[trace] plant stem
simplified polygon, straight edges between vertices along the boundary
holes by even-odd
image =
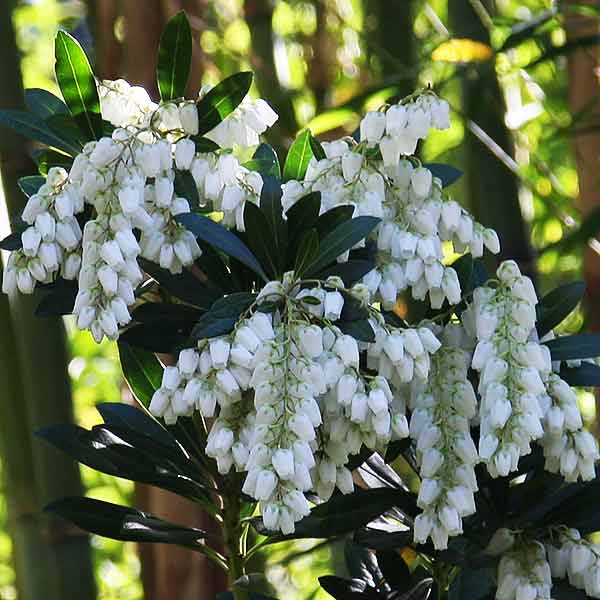
[[[244,559],[241,548],[242,529],[240,517],[240,492],[234,480],[228,491],[223,497],[223,531],[225,544],[228,552],[229,572],[229,584],[235,600],[249,600],[249,595],[247,590],[244,586],[235,585],[235,582],[244,575]]]

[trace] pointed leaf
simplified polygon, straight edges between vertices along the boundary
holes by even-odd
[[[594,358],[600,355],[600,334],[593,334],[588,333],[583,334],[559,337],[555,339],[544,342],[550,350],[553,361],[571,360],[589,358]]]
[[[0,241],[0,249],[8,251],[14,251],[18,250],[22,248],[22,231],[14,231]]]
[[[445,188],[456,182],[462,175],[462,171],[449,165],[437,163],[425,163],[423,166],[431,171],[434,177],[439,178],[442,182],[442,187]]]
[[[202,530],[185,527],[168,522],[132,508],[118,505],[90,498],[78,497],[67,497],[49,504],[44,510],[59,516],[73,523],[85,531],[115,540],[142,542],[155,542],[178,545],[202,552],[202,544],[206,534]]]
[[[17,110],[0,110],[0,123],[13,129],[20,135],[26,138],[44,143],[49,146],[62,150],[71,156],[75,156],[81,151],[80,147],[62,139],[54,133],[44,121],[38,117],[32,114]]]
[[[218,84],[213,88],[202,98],[197,102],[199,121],[199,134],[202,135],[212,130],[224,119],[237,108],[247,94],[252,83],[253,76],[251,72],[240,72],[225,79]]]
[[[157,79],[161,100],[166,101],[184,97],[190,72],[192,56],[192,36],[189,22],[184,11],[181,11],[169,20],[162,34],[158,51],[157,68]]]
[[[560,377],[566,381],[570,385],[576,387],[595,387],[600,386],[600,366],[587,362],[582,362],[580,366],[571,368],[572,367],[562,366],[560,373]]]
[[[301,277],[308,266],[314,262],[318,256],[319,252],[319,238],[316,229],[311,229],[305,233],[305,234],[301,240],[298,248],[294,270],[297,276]]]
[[[199,319],[192,332],[191,336],[193,340],[204,339],[214,337],[228,333],[232,330],[242,313],[249,308],[257,296],[244,292],[239,292],[227,296],[214,303],[213,307]]]
[[[238,260],[267,281],[269,281],[262,267],[256,258],[242,241],[227,229],[208,218],[197,214],[189,213],[176,216],[176,219],[185,227],[193,233],[196,237],[228,255]]]
[[[315,137],[311,135],[310,138],[310,145],[313,155],[317,160],[321,160],[326,158],[326,154],[321,144]]]
[[[292,180],[303,181],[309,163],[313,155],[310,143],[311,137],[311,132],[307,129],[300,134],[294,141],[289,150],[284,164],[283,173],[283,181],[286,182]]]
[[[42,176],[26,176],[19,179],[18,183],[19,187],[24,194],[29,197],[38,192],[39,188],[45,183],[46,179]]]
[[[45,120],[57,114],[69,115],[69,109],[63,101],[51,93],[44,89],[36,88],[29,88],[24,91],[24,95],[25,103],[29,111],[44,120]]]
[[[258,147],[250,161],[246,162],[243,166],[246,168],[257,172],[264,176],[268,176],[277,178],[281,178],[281,171],[278,157],[274,149],[269,144],[261,143]]]
[[[283,211],[281,202],[282,192],[280,181],[274,177],[268,176],[263,177],[263,185],[260,197],[260,209],[264,214],[268,223],[275,253],[273,262],[279,265],[281,272],[285,268],[288,234],[287,222],[283,218]]]
[[[188,201],[191,211],[198,210],[200,202],[198,191],[194,178],[190,171],[183,171],[176,169],[175,171],[174,188],[176,195],[184,198]]]
[[[57,80],[63,97],[73,116],[88,139],[99,139],[103,134],[103,127],[100,109],[100,103],[95,79],[87,57],[85,53],[75,38],[63,31],[59,31],[55,41],[56,64],[55,68]]]
[[[581,281],[577,281],[560,286],[549,293],[541,299],[536,308],[538,314],[536,327],[539,336],[542,337],[565,319],[576,307],[584,295],[585,289],[585,283]]]
[[[123,374],[134,396],[145,409],[149,407],[154,392],[161,386],[163,370],[162,366],[154,354],[150,352],[133,347],[119,340],[118,346],[120,361]]]
[[[251,249],[265,268],[270,277],[275,278],[278,271],[278,256],[276,253],[267,217],[259,207],[251,202],[246,202],[244,208],[244,224],[248,243]]]
[[[308,275],[317,273],[332,263],[340,256],[352,248],[359,242],[365,238],[379,223],[380,219],[373,217],[365,216],[361,216],[343,223],[339,225],[322,239],[320,245],[319,257],[308,268],[306,274]]]

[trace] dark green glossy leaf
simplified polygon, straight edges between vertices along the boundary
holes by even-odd
[[[148,440],[152,440],[181,453],[180,447],[171,433],[167,430],[147,412],[130,405],[122,403],[107,403],[97,403],[96,408],[107,425],[118,427],[124,430],[129,430],[143,436],[146,436]],[[121,358],[123,353],[119,347]],[[130,350],[135,352],[135,348]]]
[[[552,360],[556,361],[571,360],[589,358],[600,356],[600,334],[585,333],[576,335],[564,336],[545,342],[551,352]]]
[[[14,231],[0,241],[0,249],[8,251],[14,251],[18,250],[22,248],[22,240],[21,236],[23,231]]]
[[[27,176],[19,179],[18,183],[19,187],[24,194],[29,197],[38,192],[39,188],[46,182],[45,177],[41,176]]]
[[[89,430],[70,424],[62,424],[47,427],[37,432],[37,435],[82,464],[106,474],[121,477],[135,482],[148,484],[206,504],[209,499],[203,482],[191,477],[189,458],[178,448],[161,444],[155,439],[151,444],[147,437],[138,435],[136,441],[142,440],[141,448],[130,444],[135,439],[127,435],[133,433],[127,427],[121,435],[118,427],[99,425]]]
[[[40,118],[45,120],[57,114],[69,115],[69,109],[63,101],[45,89],[37,88],[29,88],[24,91],[24,99],[28,110]]]
[[[442,187],[445,188],[453,184],[462,176],[463,172],[456,168],[446,164],[436,163],[428,163],[423,165],[432,172],[433,176],[439,178],[442,182]]]
[[[319,216],[316,222],[316,227],[321,239],[330,233],[335,228],[343,223],[351,220],[355,210],[354,206],[348,205],[342,205],[333,208]]]
[[[578,367],[572,367],[562,366],[560,373],[561,378],[565,380],[570,385],[576,387],[593,387],[600,386],[600,366],[588,362],[584,362]]]
[[[61,279],[57,283],[40,301],[35,311],[35,316],[46,317],[51,317],[60,316],[72,314],[78,289],[75,281],[66,281]]]
[[[270,230],[273,247],[275,253],[273,262],[277,263],[279,268],[279,272],[283,272],[285,267],[288,236],[288,228],[287,223],[283,218],[283,214],[281,202],[282,194],[280,180],[270,176],[265,176],[263,179],[263,185],[260,197],[260,208],[266,218]]]
[[[202,98],[197,103],[199,118],[199,134],[201,135],[210,131],[215,128],[218,124],[237,108],[247,94],[252,83],[253,76],[251,72],[240,72],[225,79],[218,84],[213,88]]]
[[[192,136],[189,138],[194,141],[197,153],[203,153],[216,152],[221,149],[218,144],[208,138],[198,135]]]
[[[370,586],[360,579],[353,579],[349,580],[334,576],[323,576],[318,578],[321,586],[327,593],[337,600],[384,600],[387,596],[378,592],[375,587]]]
[[[365,527],[358,530],[355,534],[355,538],[356,542],[366,547],[376,550],[385,550],[402,549],[412,541],[412,534],[411,530],[395,531],[391,532],[383,531],[379,529],[369,527]],[[402,562],[399,556],[397,556],[398,561]]]
[[[51,147],[56,148],[65,152],[71,156],[75,156],[81,151],[80,147],[62,139],[54,133],[44,121],[38,117],[32,114],[17,110],[0,110],[0,123],[13,129],[20,135],[26,138],[38,141]]]
[[[306,130],[299,134],[289,149],[284,165],[283,172],[283,181],[286,182],[292,180],[303,181],[307,168],[310,161],[313,157],[313,153],[311,148],[310,141],[312,136],[310,130]]]
[[[402,592],[408,590],[411,584],[411,575],[407,565],[400,555],[400,554],[392,550],[378,550],[376,553],[377,561],[386,582],[396,591]],[[406,544],[399,544],[396,547],[400,549]]]
[[[179,348],[186,345],[189,340],[189,333],[191,327],[187,328],[186,332],[182,332],[181,329],[173,327],[172,323],[159,321],[148,323],[134,323],[121,332],[119,339],[134,347],[152,352],[169,354],[174,352]]]
[[[413,495],[402,490],[383,488],[357,491],[347,495],[336,495],[326,502],[313,508],[308,516],[296,523],[295,533],[288,536],[280,536],[284,539],[309,538],[324,538],[342,535],[365,525],[388,510],[396,506],[401,506],[404,511],[413,514],[417,514],[416,499]],[[252,523],[260,533],[269,534],[262,524],[262,520],[258,519]]]
[[[190,171],[183,171],[175,169],[174,190],[177,196],[185,198],[187,200],[192,211],[198,210],[200,202],[198,191],[194,178]]]
[[[157,80],[161,101],[167,101],[183,97],[184,98],[190,71],[192,56],[192,36],[189,22],[184,11],[181,11],[169,20],[162,34],[158,50],[157,69]]]
[[[297,276],[301,277],[310,264],[312,264],[317,258],[319,254],[319,238],[316,229],[310,229],[303,236],[298,247],[294,269]]]
[[[310,145],[313,155],[317,160],[321,160],[326,158],[326,154],[321,144],[315,137],[311,135],[310,138]]]
[[[123,374],[134,396],[143,407],[148,408],[154,393],[161,385],[162,380],[163,368],[155,355],[151,352],[130,346],[121,340],[119,340],[118,345],[120,362]]]
[[[330,267],[319,273],[318,278],[325,279],[330,276],[337,276],[341,277],[347,287],[351,287],[355,283],[359,281],[376,266],[374,262],[369,260],[356,259],[356,260],[351,259],[348,261],[343,263],[339,263]]]
[[[300,199],[287,210],[286,215],[288,223],[289,233],[291,239],[297,236],[302,232],[314,226],[319,216],[321,203],[321,196],[320,192],[311,192]]]
[[[336,322],[336,326],[338,326],[342,332],[355,338],[360,341],[372,343],[375,342],[375,334],[372,327],[367,319],[361,319],[357,320],[349,321],[340,320]]]
[[[320,245],[319,257],[308,268],[306,274],[308,275],[317,273],[332,263],[340,256],[352,248],[359,242],[368,236],[371,231],[379,224],[380,219],[373,217],[365,216],[361,216],[340,224],[322,239]]]
[[[32,153],[32,158],[38,167],[38,171],[43,175],[47,175],[49,170],[54,167],[62,167],[68,171],[73,163],[72,158],[66,155],[49,149],[43,150],[34,150]]]
[[[79,123],[70,115],[58,114],[49,118],[46,122],[51,130],[62,139],[79,148],[82,149],[89,140],[89,138],[81,129]]]
[[[59,31],[55,41],[55,49],[56,63],[55,68],[56,76],[63,98],[71,113],[88,139],[99,139],[103,134],[103,127],[100,109],[100,103],[95,79],[87,56],[75,38],[63,31]]]
[[[585,283],[581,281],[577,281],[562,285],[553,290],[541,299],[536,308],[537,312],[537,321],[536,326],[539,337],[542,337],[565,319],[576,307],[582,298],[585,291]]]
[[[449,600],[486,600],[491,598],[496,587],[495,583],[493,570],[489,567],[477,569],[467,568],[461,568],[457,576],[454,578],[450,587],[448,596]]]
[[[166,269],[162,269],[159,265],[145,259],[140,258],[138,260],[142,269],[156,281],[159,283],[162,288],[177,298],[183,301],[207,310],[220,295],[220,290],[208,282],[202,281],[191,272],[185,268],[180,274],[175,275]]]
[[[256,297],[254,294],[250,294],[243,292],[231,294],[221,299],[216,302],[207,313],[203,315],[193,329],[191,336],[193,340],[197,340],[219,336],[230,332],[241,315],[254,301]]]
[[[261,143],[258,147],[250,161],[246,162],[243,166],[250,170],[256,171],[264,176],[268,176],[280,179],[281,177],[281,171],[278,157],[273,147],[265,143]]]
[[[197,214],[189,213],[176,216],[176,219],[185,227],[193,233],[196,237],[228,255],[238,260],[267,281],[269,281],[262,267],[256,258],[242,241],[227,229],[208,218]]]
[[[140,542],[154,542],[179,545],[194,550],[202,552],[202,548],[205,532],[201,530],[185,527],[168,522],[132,508],[118,505],[90,498],[76,497],[67,497],[52,503],[45,508],[46,511],[59,516],[73,523],[80,528],[91,533],[117,540]]]
[[[256,205],[250,202],[246,202],[244,208],[244,225],[247,236],[248,244],[255,255],[266,270],[270,277],[275,277],[278,272],[278,259],[272,237],[268,220],[263,211]]]

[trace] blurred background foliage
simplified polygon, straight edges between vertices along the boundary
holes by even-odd
[[[566,1],[534,0],[190,0],[3,0],[0,11],[9,12],[14,25],[24,86],[58,91],[53,76],[53,39],[59,27],[73,32],[87,50],[102,78],[123,77],[153,89],[154,67],[152,58],[164,21],[182,7],[189,13],[195,37],[195,58],[189,93],[239,70],[252,69],[256,74],[253,93],[266,97],[281,116],[267,140],[283,153],[297,131],[307,126],[324,140],[352,134],[362,112],[419,87],[431,86],[450,102],[454,113],[451,130],[433,134],[420,150],[423,161],[449,163],[467,173],[449,191],[487,225],[498,228],[507,257],[515,257],[536,280],[541,293],[569,279],[586,278],[589,310],[576,311],[566,325],[573,332],[586,325],[599,330],[600,316],[592,307],[600,297],[599,247],[600,207],[599,165],[600,139],[599,78],[600,3],[595,0]],[[99,421],[94,405],[101,401],[117,401],[125,396],[115,344],[96,345],[87,333],[78,332],[67,319],[70,361],[68,365],[76,421],[88,427]],[[343,567],[337,545],[282,544],[266,551],[267,578],[279,598],[326,598],[317,583],[317,576]],[[104,600],[134,600],[143,598],[140,559],[135,546],[94,537],[91,542],[98,597]],[[132,484],[83,468],[82,479],[88,495],[119,503],[133,502],[134,490]],[[5,498],[0,494],[0,600],[17,598]],[[582,389],[581,402],[590,424],[596,421],[594,395]],[[147,575],[151,562],[144,579],[147,599],[168,597],[153,590]],[[188,590],[168,595],[182,600],[205,597]],[[15,402],[0,390],[0,403]]]

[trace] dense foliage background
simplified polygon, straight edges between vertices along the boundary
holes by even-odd
[[[190,94],[239,70],[250,68],[256,72],[256,91],[271,102],[281,118],[267,140],[277,148],[287,148],[298,130],[307,126],[323,139],[354,131],[361,112],[422,85],[431,84],[454,108],[452,130],[432,135],[423,151],[425,161],[451,163],[468,173],[450,191],[484,224],[497,228],[503,240],[504,256],[514,257],[537,282],[542,293],[564,281],[586,276],[590,307],[599,293],[600,263],[596,235],[600,226],[600,187],[596,179],[600,146],[597,72],[600,10],[595,2],[552,2],[545,0],[385,0],[291,0],[272,3],[268,0],[92,0],[88,2],[49,0],[5,1],[0,8],[0,74],[4,83],[0,103],[5,108],[18,103],[21,85],[57,91],[53,76],[53,38],[59,26],[72,32],[96,61],[95,70],[110,79],[123,74],[151,90],[155,82],[152,56],[165,21],[183,7],[190,16],[196,43]],[[63,359],[61,352],[50,358],[51,344],[40,344],[35,353],[23,351],[40,335],[60,342],[59,323],[27,323],[30,307],[0,305],[0,378],[1,432],[5,455],[21,455],[22,488],[7,487],[0,508],[3,526],[0,542],[0,599],[17,598],[6,514],[7,503],[20,520],[36,520],[37,509],[53,496],[49,459],[29,433],[43,424],[59,421],[73,409],[77,421],[88,427],[100,420],[93,406],[100,401],[127,400],[113,344],[96,345],[88,334],[67,325],[72,406],[68,390],[54,398],[41,392],[58,388],[45,369]],[[341,545],[301,542],[274,546],[267,556],[267,576],[279,597],[326,598],[317,581],[318,575],[344,569]],[[93,537],[92,549],[99,599],[142,599],[139,556],[135,546]],[[22,208],[22,201],[11,195],[10,184],[16,175],[34,171],[23,140],[6,138],[0,144],[0,154],[8,213]],[[141,551],[142,561],[182,587],[173,597],[200,598],[199,564],[178,564],[175,572],[166,558]],[[82,481],[89,496],[119,503],[131,501],[134,491],[129,483],[82,468]],[[160,598],[161,579],[145,573],[146,598]],[[586,418],[595,421],[595,402],[591,392],[581,392],[580,401]],[[568,331],[578,332],[587,316],[579,310],[567,322]],[[153,507],[162,501],[141,488],[135,492]],[[20,56],[10,54],[10,29],[14,30]],[[600,318],[589,310],[588,325],[595,330]],[[12,338],[19,351],[13,357],[6,354]],[[69,485],[79,485],[71,465]],[[46,386],[33,393],[38,375]],[[31,491],[24,482],[29,471]],[[23,525],[12,523],[12,534]],[[12,424],[14,437],[4,430]],[[18,411],[24,403],[29,412]]]

